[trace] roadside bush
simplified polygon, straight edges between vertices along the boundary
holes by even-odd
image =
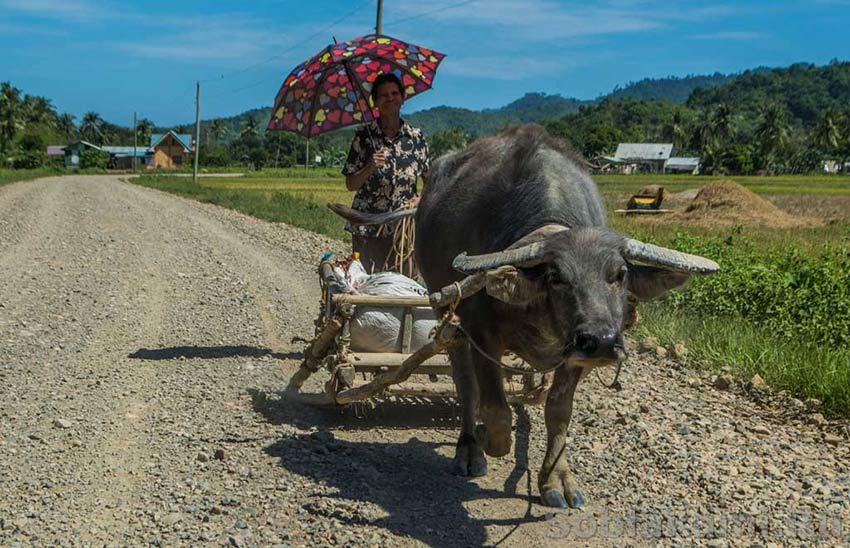
[[[12,167],[15,169],[36,169],[46,165],[47,163],[47,157],[44,152],[36,151],[28,151],[20,154],[15,157],[12,162]]]
[[[106,152],[94,149],[87,149],[82,152],[80,156],[80,161],[82,169],[88,169],[92,168],[99,169],[106,169],[109,161],[109,154]]]
[[[703,316],[720,317],[738,317],[759,325],[781,339],[836,348],[850,346],[850,238],[835,244],[826,244],[815,254],[806,254],[795,248],[765,252],[757,251],[748,245],[740,227],[724,239],[708,239],[682,234],[676,236],[673,246],[679,250],[712,258],[721,265],[721,271],[714,275],[694,279],[687,291],[671,293],[666,299],[678,308]]]

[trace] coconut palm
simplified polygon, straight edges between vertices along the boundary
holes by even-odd
[[[810,142],[816,147],[817,151],[826,156],[834,154],[838,148],[841,140],[841,132],[839,126],[838,114],[832,109],[828,109],[818,123],[813,129],[810,135]]]
[[[77,129],[74,120],[74,116],[68,113],[63,113],[57,117],[56,124],[56,129],[63,135],[70,140],[73,139],[77,136]]]
[[[717,145],[721,147],[727,143],[730,138],[735,134],[735,123],[733,110],[728,103],[720,102],[712,112],[709,118],[709,123],[711,127],[711,133]]]
[[[242,129],[240,135],[242,137],[256,136],[258,133],[258,123],[253,116],[249,116],[245,121]]]
[[[22,112],[21,91],[13,86],[9,82],[0,83],[0,150],[6,151],[15,137],[18,131],[24,127]]]
[[[100,115],[95,112],[91,111],[86,113],[85,113],[82,119],[79,132],[82,138],[90,142],[97,143],[102,141],[103,135],[102,129],[104,122]]]
[[[762,157],[763,167],[769,171],[774,169],[776,152],[788,142],[789,130],[785,109],[776,103],[769,103],[762,107],[758,124],[755,130],[755,137]]]
[[[50,100],[43,97],[37,96],[25,95],[23,103],[23,108],[25,119],[27,124],[40,125],[50,127],[55,127],[56,123],[56,112]]]
[[[225,136],[228,132],[228,128],[224,120],[220,119],[215,119],[212,123],[208,131],[212,134],[215,140],[216,145],[220,144],[221,138]]]
[[[136,135],[139,142],[147,144],[149,141],[155,126],[153,122],[146,118],[139,119],[136,124]]]
[[[686,131],[684,118],[680,109],[675,107],[670,122],[664,126],[662,133],[663,139],[672,143],[677,151],[681,151],[687,138],[687,131]]]

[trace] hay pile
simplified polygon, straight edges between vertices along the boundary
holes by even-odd
[[[775,228],[809,227],[824,224],[821,220],[802,217],[795,217],[783,211],[769,201],[738,184],[727,179],[709,183],[702,187],[687,207],[684,212],[671,215],[666,218],[672,221],[709,226],[721,226],[741,224],[747,226],[761,226]]]

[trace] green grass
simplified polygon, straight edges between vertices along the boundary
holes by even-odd
[[[0,169],[0,185],[15,182],[36,179],[36,178],[61,175],[65,172],[57,168],[53,168],[43,167],[45,168],[31,169],[26,169],[12,170]]]
[[[340,240],[350,240],[339,217],[318,202],[309,200],[291,193],[274,190],[264,191],[222,188],[215,186],[206,186],[206,182],[215,180],[201,180],[201,184],[195,186],[190,178],[146,175],[129,181],[144,186],[181,195],[203,202],[210,203],[233,209],[257,218],[273,222],[283,222]]]
[[[688,360],[690,364],[718,371],[725,371],[746,380],[758,373],[773,389],[787,390],[800,399],[815,397],[824,403],[824,412],[831,415],[850,416],[850,350],[846,347],[831,348],[825,345],[814,345],[801,340],[781,339],[764,329],[735,317],[705,317],[671,309],[662,302],[644,304],[641,308],[641,320],[632,333],[637,338],[653,334],[664,345],[683,342],[688,349]]]

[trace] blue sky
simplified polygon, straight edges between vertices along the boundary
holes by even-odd
[[[502,107],[530,90],[590,100],[609,91],[615,86],[644,78],[740,71],[758,66],[785,66],[794,62],[828,63],[831,59],[850,60],[850,0],[766,1],[614,0],[594,2],[547,0],[384,0],[383,32],[446,53],[432,90],[409,100],[404,111],[411,112],[443,104],[474,109]],[[9,81],[27,93],[49,97],[58,109],[79,116],[92,109],[114,124],[131,125],[133,110],[161,125],[188,123],[194,120],[195,80],[202,81],[202,118],[236,115],[250,108],[271,106],[279,86],[292,68],[332,41],[354,38],[374,31],[377,0],[169,1],[120,2],[113,0],[0,0],[0,81]]]

